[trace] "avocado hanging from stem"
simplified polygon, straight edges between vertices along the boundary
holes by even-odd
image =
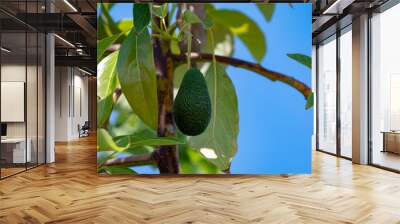
[[[205,79],[203,75],[199,70],[195,68],[190,68],[185,74],[178,92],[175,99],[173,107],[173,113],[176,124],[180,131],[185,134],[191,136],[195,136],[200,134],[205,131],[210,121],[211,117],[211,101],[207,86]]]

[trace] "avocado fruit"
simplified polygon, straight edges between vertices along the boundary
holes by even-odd
[[[200,134],[205,131],[210,121],[211,117],[211,101],[207,86],[205,79],[203,75],[199,70],[195,68],[191,68],[185,73],[178,92],[175,99],[173,107],[173,114],[175,122],[180,131],[184,134],[190,136],[195,136]]]

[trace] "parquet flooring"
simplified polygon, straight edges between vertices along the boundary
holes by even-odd
[[[3,178],[3,176],[6,177],[20,172],[25,171],[25,167],[21,168],[1,168],[1,174]]]
[[[40,167],[4,180],[0,181],[0,223],[164,223],[172,224],[183,223],[354,223],[400,223],[400,175],[368,166],[352,165],[350,161],[340,159],[321,153],[314,152],[313,175],[297,175],[209,177],[201,176],[177,177],[130,177],[126,176],[110,177],[97,176],[95,165],[96,157],[95,137],[91,137],[67,144],[57,144],[56,163]]]

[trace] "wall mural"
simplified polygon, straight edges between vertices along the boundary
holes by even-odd
[[[98,3],[98,37],[97,52],[98,74],[98,96],[97,165],[99,174],[219,174],[256,173],[261,174],[284,173],[311,173],[311,144],[313,95],[311,88],[311,4],[241,4],[237,3],[203,4],[173,3],[158,4],[130,3]]]

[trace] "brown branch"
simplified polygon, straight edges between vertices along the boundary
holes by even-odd
[[[153,37],[153,48],[154,60],[156,69],[157,83],[158,109],[158,122],[157,133],[159,137],[170,136],[176,136],[176,129],[172,114],[173,98],[173,73],[174,63],[170,55],[169,48],[169,43],[164,41],[159,38]],[[170,146],[159,146],[153,153],[153,157],[156,161],[161,174],[179,174],[179,157],[177,145],[172,145]],[[157,17],[155,19],[158,24],[161,20]]]
[[[273,81],[279,81],[287,84],[299,91],[302,95],[306,98],[311,95],[312,91],[307,85],[300,81],[290,76],[274,71],[265,68],[259,64],[254,63],[239,59],[230,57],[216,55],[216,61],[225,64],[231,65],[231,66],[243,68],[257,73]],[[212,54],[196,53],[191,53],[191,61],[212,61]],[[180,55],[173,55],[174,60],[181,62],[184,62],[186,59],[186,55],[182,54]]]
[[[192,51],[194,52],[198,52],[205,47],[207,36],[206,30],[204,29],[202,24],[198,23],[196,23],[191,25],[191,27],[190,31],[192,34]],[[206,20],[205,4],[200,4],[190,3],[189,5],[188,3],[188,8],[202,20]],[[187,51],[182,51],[185,52]]]
[[[183,5],[186,3],[177,3],[178,7],[177,6],[176,20],[177,26],[180,28],[182,28],[183,24],[183,15],[182,10],[183,12]]]
[[[145,155],[140,155],[132,156],[121,158],[116,158],[108,160],[101,165],[101,166],[105,166],[124,165],[135,165],[147,163],[155,162],[155,161],[152,154],[143,154]]]
[[[107,48],[106,51],[106,52],[111,53],[112,53],[119,50],[121,46],[121,44],[113,44]]]
[[[113,103],[116,104],[122,93],[122,92],[121,88],[117,88],[114,90],[113,97]]]

